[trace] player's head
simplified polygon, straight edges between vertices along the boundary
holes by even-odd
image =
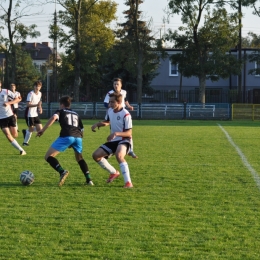
[[[61,97],[59,101],[60,105],[62,105],[66,108],[70,108],[71,104],[71,102],[72,98],[69,96],[64,96],[62,97]]]
[[[10,89],[12,92],[16,91],[16,85],[13,83],[10,84]]]
[[[42,86],[42,82],[40,81],[35,81],[33,85],[34,87],[34,89],[39,91],[40,90]]]
[[[118,107],[121,106],[122,102],[122,95],[119,93],[114,92],[110,94],[109,95],[109,108],[110,106],[113,110],[114,109]]]
[[[115,92],[119,92],[118,93],[121,91],[122,85],[122,79],[120,78],[114,78],[113,81],[113,85]]]

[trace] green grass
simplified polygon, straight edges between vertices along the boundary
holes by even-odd
[[[0,137],[1,166],[0,171],[0,212],[1,216],[0,235],[0,259],[188,259],[235,259],[260,260],[260,192],[252,176],[235,149],[229,142],[218,124],[224,128],[243,153],[256,172],[260,173],[260,140],[259,122],[199,121],[134,121],[134,149],[140,159],[126,158],[130,168],[134,189],[124,189],[122,176],[110,184],[106,184],[108,174],[95,163],[91,157],[92,152],[105,141],[109,128],[102,128],[94,134],[89,128],[96,120],[85,121],[84,156],[89,166],[95,187],[83,186],[85,180],[74,158],[73,151],[69,149],[57,157],[64,168],[69,170],[70,174],[64,185],[60,189],[57,185],[59,179],[58,175],[43,159],[46,151],[59,132],[59,125],[55,124],[40,138],[31,137],[30,147],[26,147],[27,155],[20,157],[15,149],[8,143],[2,133]],[[31,170],[36,178],[32,186],[22,186],[19,181],[19,173],[26,169]],[[19,119],[19,129],[25,128],[24,121]],[[118,169],[115,157],[109,160]],[[22,132],[17,140],[22,143]]]

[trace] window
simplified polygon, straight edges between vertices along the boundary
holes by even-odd
[[[259,64],[256,60],[255,65],[255,67],[256,71],[255,76],[260,77],[260,62]]]
[[[169,61],[169,76],[178,76],[178,64],[174,64],[170,62],[172,61]]]

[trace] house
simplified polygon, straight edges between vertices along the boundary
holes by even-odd
[[[33,63],[38,70],[41,70],[41,67],[48,61],[50,61],[54,59],[54,48],[51,47],[49,42],[45,42],[39,43],[34,42],[32,43],[18,44],[21,45],[23,49],[30,53]],[[57,55],[57,61],[60,61],[61,59],[58,53]]]
[[[181,50],[175,49],[166,49],[167,54],[168,52],[168,57],[164,59],[161,59],[159,67],[157,71],[158,75],[154,78],[150,85],[154,90],[159,91],[172,92],[177,99],[180,93],[180,85],[181,87],[181,91],[186,93],[197,92],[198,94],[199,86],[199,79],[196,77],[187,78],[181,76],[178,70],[178,64],[172,64],[169,57],[175,53],[181,52]],[[260,103],[260,75],[249,75],[248,73],[250,69],[259,68],[260,65],[255,62],[250,62],[247,60],[242,69],[242,90],[244,97],[244,102],[255,102],[246,99],[258,97],[255,103]],[[223,96],[223,93],[226,93],[231,90],[234,91],[238,90],[238,76],[234,75],[230,75],[230,77],[225,79],[221,79],[215,82],[208,80],[206,82],[206,95]],[[260,51],[257,49],[244,48],[246,49],[242,49],[242,58],[246,55],[252,54],[256,51]],[[230,50],[232,54],[238,56],[238,48]],[[196,96],[189,101],[191,102],[195,102]],[[223,102],[223,100],[215,100],[219,102]]]

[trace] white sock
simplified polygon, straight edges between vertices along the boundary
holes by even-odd
[[[104,158],[103,158],[98,162],[97,162],[100,166],[111,174],[112,174],[116,173],[116,169]]]
[[[16,149],[20,151],[24,151],[22,147],[18,144],[18,142],[14,139],[11,143],[12,146],[16,148]]]
[[[131,137],[130,142],[130,147],[128,153],[128,154],[132,152],[133,152],[133,139]]]
[[[122,162],[124,163],[120,163],[120,169],[122,173],[124,178],[124,182],[126,183],[129,182],[131,183],[130,173],[129,168],[127,162]]]
[[[26,130],[26,135],[25,136],[24,143],[28,143],[32,135],[32,133],[30,131]]]

